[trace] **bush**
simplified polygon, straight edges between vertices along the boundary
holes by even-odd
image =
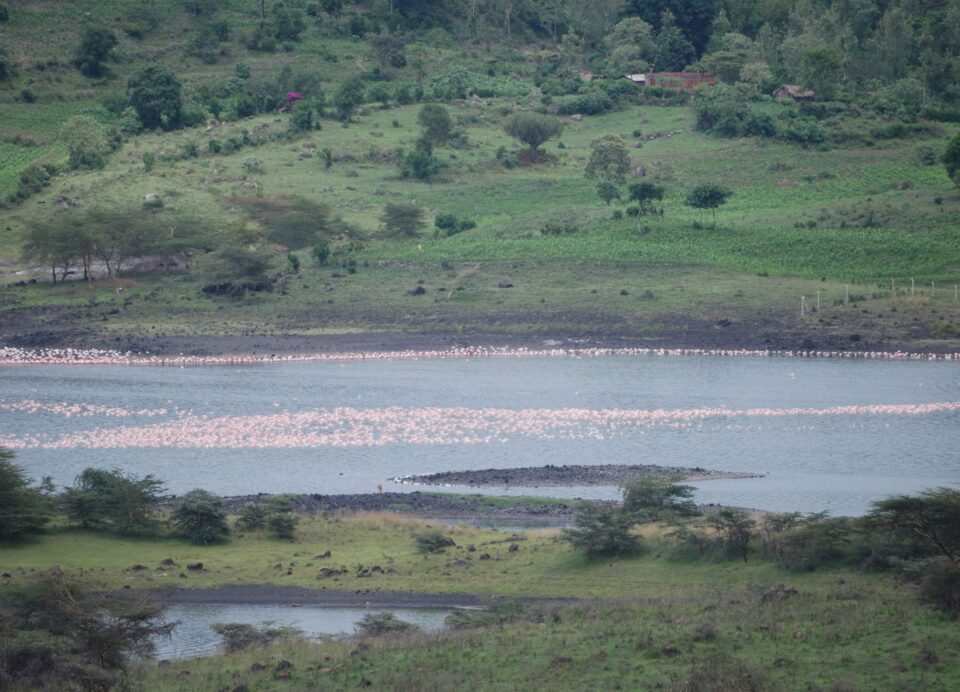
[[[576,114],[591,115],[595,115],[603,113],[609,110],[613,107],[613,101],[605,92],[597,90],[588,93],[559,105],[557,111],[561,115],[571,115]]]
[[[385,207],[381,219],[385,230],[390,237],[414,237],[425,224],[423,217],[424,213],[421,207],[408,204],[389,203]]]
[[[415,149],[400,159],[400,172],[402,177],[426,181],[431,179],[439,172],[440,164],[433,154],[432,146],[428,141],[421,138],[417,142]]]
[[[944,560],[931,562],[926,568],[921,585],[921,593],[924,599],[932,603],[941,609],[955,616],[960,615],[960,566],[956,565]]]
[[[574,527],[563,531],[561,538],[570,544],[574,549],[583,551],[589,560],[601,557],[618,557],[639,554],[643,549],[641,538],[632,534],[631,530],[635,522],[631,514],[623,511],[619,507],[583,503],[577,509]]]
[[[365,614],[361,620],[355,623],[357,633],[363,636],[376,636],[390,634],[420,629],[415,625],[399,619],[392,612],[385,612],[383,613],[371,613]]]
[[[670,481],[650,476],[639,476],[624,483],[621,487],[623,491],[623,511],[633,514],[635,522],[652,522],[675,516],[692,516],[698,514],[696,506],[691,499],[695,490],[692,486],[675,484]]]
[[[467,219],[461,219],[451,214],[439,214],[434,221],[434,225],[437,230],[436,237],[448,237],[473,228],[477,225],[474,221]]]
[[[259,625],[254,625],[243,623],[214,623],[210,628],[221,637],[228,652],[235,652],[250,648],[262,648],[278,642],[289,642],[303,639],[303,632],[297,628],[290,626],[284,626],[266,622]]]
[[[47,499],[39,489],[30,488],[21,468],[11,462],[15,455],[10,451],[0,447],[0,541],[13,540],[18,539],[29,533],[39,532],[50,517],[51,508]]]
[[[237,528],[244,530],[256,530],[263,529],[270,514],[270,508],[264,504],[253,502],[242,505],[238,511]]]
[[[81,73],[90,77],[98,77],[103,75],[105,71],[103,63],[109,59],[118,42],[112,30],[105,27],[91,26],[85,29],[74,59],[74,63]]]
[[[164,489],[163,483],[150,475],[141,478],[123,473],[119,470],[108,471],[103,469],[87,468],[77,478],[74,485],[62,494],[61,500],[69,516],[86,528],[115,531],[124,534],[140,534],[156,527],[156,506]]]
[[[33,575],[30,581],[6,588],[0,598],[0,620],[3,624],[3,635],[0,639],[0,687],[18,689],[106,690],[124,687],[124,669],[130,659],[148,657],[153,650],[156,638],[170,633],[176,623],[166,623],[163,618],[163,608],[138,597],[111,590],[94,589],[66,577],[60,570],[55,569],[43,575]]]
[[[276,537],[284,539],[294,539],[298,518],[294,515],[288,512],[276,512],[268,517],[266,525],[269,531],[273,533]]]
[[[453,540],[437,530],[416,533],[413,537],[415,547],[417,551],[423,554],[428,554],[444,552],[445,548],[457,545]]]
[[[171,524],[176,535],[197,544],[206,545],[221,542],[230,533],[220,499],[207,491],[197,489],[185,494],[171,516]]]

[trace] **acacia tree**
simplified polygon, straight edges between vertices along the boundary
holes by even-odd
[[[76,480],[74,486],[62,493],[61,500],[69,516],[87,528],[115,531],[124,534],[137,534],[145,532],[156,527],[156,506],[164,489],[163,483],[149,474],[141,478],[125,474],[118,470],[109,471],[90,467],[84,470]]]
[[[185,494],[171,516],[171,523],[175,534],[197,544],[204,545],[220,542],[226,538],[229,533],[229,528],[220,498],[204,490],[196,489]]]
[[[697,514],[697,508],[691,499],[695,490],[692,486],[676,484],[664,479],[647,476],[639,476],[622,484],[623,496],[623,510],[632,514],[635,520],[649,522],[677,516],[691,516]]]
[[[39,532],[49,519],[51,509],[47,499],[40,490],[30,487],[22,469],[13,463],[14,453],[4,448],[0,448],[0,541],[17,539],[29,533]]]
[[[563,128],[562,123],[554,117],[525,111],[520,111],[509,116],[504,123],[504,131],[510,136],[522,142],[528,146],[528,155],[531,162],[535,162],[538,157],[538,148],[547,141],[560,135]]]
[[[936,490],[928,490],[916,496],[901,495],[874,502],[869,518],[875,525],[890,531],[911,533],[920,537],[933,546],[955,565],[960,566],[960,491],[944,487]]]
[[[647,182],[633,183],[629,187],[629,193],[630,199],[638,203],[637,221],[638,231],[643,231],[642,217],[646,212],[646,203],[663,199],[665,192],[664,188],[653,183]]]
[[[591,154],[585,170],[586,178],[598,180],[597,187],[599,196],[609,205],[612,200],[620,197],[619,186],[624,183],[630,167],[629,154],[626,146],[620,138],[609,133],[592,142],[591,147]]]
[[[600,557],[616,557],[639,554],[642,550],[641,538],[631,533],[631,528],[635,522],[633,516],[617,507],[588,503],[584,503],[578,506],[574,522],[574,527],[563,531],[560,537],[575,549],[584,551],[588,559],[594,559]]]
[[[723,509],[709,516],[707,522],[711,526],[718,532],[724,552],[737,555],[743,559],[744,563],[748,562],[749,545],[756,522],[743,511],[728,509]]]
[[[389,203],[384,209],[381,220],[388,235],[395,237],[414,237],[425,225],[423,209],[415,205]]]
[[[0,642],[0,679],[18,689],[72,689],[109,690],[121,684],[123,671],[129,659],[149,656],[153,652],[155,638],[170,634],[176,623],[168,623],[163,619],[164,608],[142,597],[107,589],[95,589],[74,580],[55,569],[8,589],[0,596],[0,622],[5,627]]]
[[[729,197],[734,193],[731,190],[721,185],[713,183],[705,183],[693,188],[688,194],[685,201],[687,205],[696,208],[700,210],[700,224],[702,224],[703,209],[711,209],[713,213],[713,227],[715,230],[717,221],[716,212],[717,208],[724,204]]]

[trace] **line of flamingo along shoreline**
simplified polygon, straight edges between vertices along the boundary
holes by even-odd
[[[375,352],[359,352],[207,356],[193,355],[163,355],[99,349],[26,349],[14,347],[0,347],[0,366],[39,365],[181,366],[253,365],[262,364],[308,362],[335,362],[454,359],[549,357],[576,357],[580,358],[620,356],[673,357],[732,357],[936,361],[960,361],[960,353],[925,353],[901,351],[847,351],[663,348],[579,348],[467,347],[438,350],[399,350]]]
[[[639,430],[657,427],[698,430],[708,421],[733,420],[759,421],[797,417],[920,416],[941,413],[954,414],[960,412],[960,401],[916,404],[856,405],[824,407],[762,408],[737,409],[722,407],[675,409],[526,409],[443,407],[393,407],[364,409],[348,407],[249,415],[213,416],[175,410],[173,420],[138,426],[103,427],[57,435],[0,435],[0,446],[16,449],[135,448],[266,448],[371,447],[398,444],[424,445],[505,442],[517,438],[602,440]],[[76,414],[76,405],[52,404],[41,406],[30,400],[17,404],[4,404],[8,409],[35,414],[45,412],[71,417]],[[122,410],[107,409],[102,416],[123,416]]]

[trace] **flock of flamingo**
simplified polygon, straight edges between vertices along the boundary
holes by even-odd
[[[97,349],[25,349],[13,347],[0,347],[0,366],[27,365],[129,365],[152,366],[199,366],[302,362],[337,362],[383,360],[411,360],[430,359],[516,357],[555,357],[650,356],[661,357],[684,356],[830,358],[881,360],[960,360],[960,353],[936,354],[932,353],[865,351],[833,351],[799,350],[776,351],[741,349],[669,349],[637,348],[554,348],[465,347],[442,350],[413,350],[374,352],[200,356],[196,355],[161,355]]]
[[[776,408],[588,409],[582,408],[526,409],[445,407],[325,408],[295,412],[283,411],[267,414],[217,416],[176,409],[170,412],[164,409],[135,410],[79,404],[56,403],[42,404],[32,400],[0,404],[0,409],[34,415],[133,417],[169,416],[169,420],[142,425],[115,426],[55,434],[20,435],[0,434],[0,446],[14,449],[224,448],[292,448],[467,444],[505,442],[519,438],[574,440],[581,439],[599,440],[655,427],[697,430],[708,424],[729,426],[732,430],[774,419],[796,418],[906,416],[960,412],[960,402],[912,404]]]

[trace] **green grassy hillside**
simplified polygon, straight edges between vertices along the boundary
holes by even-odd
[[[309,248],[296,251],[301,269],[292,273],[282,245],[266,244],[275,272],[286,271],[282,289],[237,300],[205,297],[197,290],[204,282],[185,272],[133,277],[121,301],[110,284],[7,288],[0,306],[17,339],[55,325],[125,339],[165,335],[392,330],[517,333],[660,335],[672,343],[719,342],[835,348],[857,334],[860,345],[956,349],[960,317],[953,286],[960,282],[960,196],[941,165],[929,158],[940,153],[957,127],[933,122],[888,139],[889,122],[872,115],[838,115],[824,125],[850,141],[803,148],[780,140],[718,137],[697,131],[691,107],[643,105],[628,95],[613,112],[575,120],[562,115],[563,135],[543,146],[550,159],[534,166],[514,163],[521,146],[502,131],[505,118],[515,110],[551,109],[537,86],[551,43],[458,43],[442,32],[407,37],[406,66],[379,71],[368,43],[310,19],[299,41],[280,42],[275,52],[250,51],[247,38],[258,26],[255,2],[217,2],[215,14],[195,16],[178,3],[157,3],[140,12],[121,2],[19,3],[0,32],[18,70],[0,86],[0,197],[16,192],[21,172],[31,164],[54,163],[62,169],[43,190],[0,212],[0,279],[7,283],[50,274],[21,255],[30,224],[59,222],[97,208],[139,215],[148,192],[161,196],[160,224],[211,228],[223,238],[263,231],[293,207],[319,209],[341,221],[324,231],[337,254],[328,266],[313,267]],[[430,183],[400,176],[398,149],[412,150],[419,135],[418,104],[368,103],[345,124],[328,115],[307,132],[290,132],[289,114],[274,112],[236,119],[237,84],[309,84],[306,96],[330,99],[348,75],[361,75],[369,87],[421,86],[425,98],[463,75],[483,97],[445,100],[462,143],[435,148],[441,170]],[[641,234],[623,202],[605,206],[584,173],[592,141],[609,133],[623,138],[632,166],[666,190],[662,216],[648,216]],[[185,106],[203,123],[169,132],[136,132],[123,109],[127,78],[157,60],[169,66],[184,85]],[[59,130],[71,116],[83,114],[129,133],[101,170],[64,170],[68,150]],[[69,63],[86,26],[108,26],[120,41],[103,77],[86,78]],[[734,190],[713,228],[683,201],[694,186],[718,182]],[[387,238],[380,219],[390,202],[423,208],[427,226],[410,239]],[[449,238],[436,238],[431,223],[441,213],[471,219],[477,227]],[[196,48],[196,36],[215,21],[229,26],[229,37],[206,54]],[[814,305],[820,292],[821,312],[799,318],[801,296]],[[774,116],[792,109],[767,100],[757,107]],[[543,235],[548,223],[558,223],[576,232],[557,236]],[[222,122],[206,125],[212,101],[220,104]],[[366,11],[362,6],[346,10],[339,24]],[[740,327],[715,335],[718,321]],[[406,295],[422,281],[427,295]]]

